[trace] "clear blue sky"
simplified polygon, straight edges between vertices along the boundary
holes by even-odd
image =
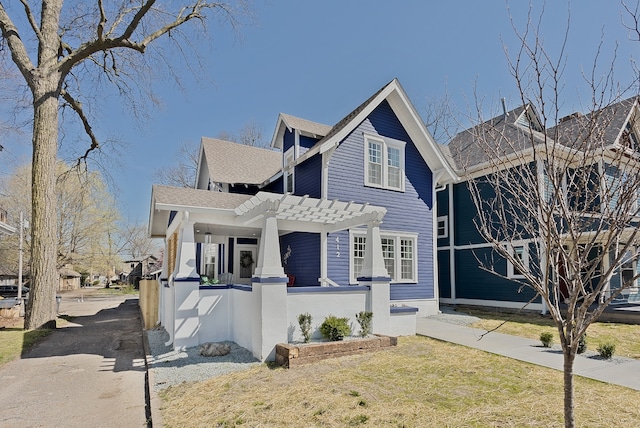
[[[210,75],[205,79],[195,79],[186,72],[183,79],[184,91],[179,91],[173,84],[160,82],[156,88],[163,104],[145,124],[135,124],[116,103],[110,104],[108,118],[93,126],[99,136],[116,135],[124,142],[123,155],[119,160],[123,171],[114,173],[123,217],[131,221],[148,221],[152,173],[158,167],[170,165],[181,142],[199,141],[202,136],[215,136],[223,130],[235,132],[250,120],[259,124],[270,139],[279,111],[330,125],[334,124],[391,79],[397,77],[422,115],[429,100],[442,99],[447,92],[457,108],[466,112],[468,103],[474,103],[474,91],[494,108],[499,98],[505,97],[511,109],[518,103],[517,91],[507,68],[504,45],[511,50],[518,48],[509,17],[513,17],[519,27],[524,28],[529,2],[512,0],[510,12],[504,0],[399,1],[295,0],[265,0],[254,3],[255,21],[240,27],[238,37],[228,28],[211,21],[208,27],[214,42],[202,53]],[[580,109],[579,95],[589,96],[588,92],[580,92],[580,74],[583,68],[590,70],[599,42],[603,39],[603,70],[611,61],[611,53],[618,42],[618,78],[628,81],[631,75],[629,61],[640,48],[640,42],[631,42],[621,23],[622,8],[616,0],[576,0],[572,2],[563,107],[567,113]],[[568,7],[564,1],[548,1],[543,21],[544,46],[554,51],[567,25]]]

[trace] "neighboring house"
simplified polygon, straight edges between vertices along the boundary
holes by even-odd
[[[0,265],[0,285],[13,285],[17,283],[17,279],[18,275],[11,271],[5,266]],[[7,211],[1,208],[0,209],[0,235],[10,235],[15,233],[16,229],[8,224],[8,218]]]
[[[81,288],[81,274],[73,269],[70,265],[68,265],[59,269],[59,284],[58,291],[75,290]]]
[[[12,271],[4,266],[0,265],[0,285],[17,285],[17,279],[18,277],[17,273]]]
[[[13,234],[16,232],[16,228],[13,227],[8,224],[8,218],[7,211],[1,208],[0,209],[0,235],[3,234]]]
[[[622,150],[640,151],[639,124],[640,110],[636,99],[632,98],[612,105],[602,110],[586,115],[574,114],[561,119],[556,127],[545,130],[534,108],[530,105],[525,105],[496,117],[456,135],[447,146],[441,147],[461,177],[467,177],[460,182],[447,184],[437,191],[437,227],[439,294],[441,303],[520,308],[529,301],[528,309],[544,310],[542,301],[531,288],[523,287],[511,279],[521,280],[523,276],[505,259],[497,255],[479,233],[474,222],[477,211],[470,194],[467,179],[480,179],[488,174],[491,155],[477,144],[476,137],[493,133],[496,137],[493,153],[499,153],[505,167],[512,168],[523,166],[536,168],[539,186],[546,186],[543,151],[545,138],[556,137],[560,145],[576,147],[575,142],[585,138],[585,130],[595,127],[601,130],[599,152],[591,168],[594,183],[587,184],[585,192],[599,192],[597,183],[621,180],[621,175],[613,169],[611,158]],[[538,237],[532,236],[516,245],[509,244],[515,255],[527,262],[539,255],[530,253],[535,248],[527,243]],[[610,289],[619,287],[624,276],[633,276],[640,267],[635,262],[627,264],[610,279]],[[496,257],[495,269],[503,278],[480,268],[479,260],[486,260]],[[631,301],[638,296],[638,287],[631,287],[622,297]],[[539,155],[534,159],[532,145]],[[568,207],[580,201],[568,201]],[[624,155],[633,163],[633,156]],[[572,186],[564,182],[563,187]]]
[[[317,327],[327,315],[348,316],[354,323],[356,313],[365,310],[373,311],[373,333],[394,334],[415,334],[415,317],[431,315],[438,312],[437,279],[435,257],[435,189],[457,178],[397,80],[391,81],[335,125],[329,126],[280,113],[269,150],[245,146],[203,137],[195,189],[153,186],[150,219],[150,237],[165,239],[160,318],[176,349],[214,340],[232,340],[249,349],[260,359],[273,359],[274,345],[300,336],[295,332],[299,313],[310,312]]]
[[[140,280],[144,278],[152,278],[152,272],[157,271],[156,265],[158,258],[152,255],[148,255],[141,257],[123,261],[123,266],[131,268],[127,273],[122,273],[120,278],[122,282],[125,282],[137,288],[138,288]]]

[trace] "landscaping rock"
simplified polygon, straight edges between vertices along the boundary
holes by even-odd
[[[200,345],[199,350],[199,354],[207,357],[222,356],[226,355],[230,353],[231,349],[230,345],[222,343],[218,343],[208,342]]]

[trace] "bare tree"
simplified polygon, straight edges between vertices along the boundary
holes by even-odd
[[[159,168],[154,171],[152,178],[157,183],[171,186],[182,187],[193,187],[197,171],[199,152],[199,145],[192,142],[185,142],[180,145],[176,158],[173,158],[174,162],[171,166]]]
[[[60,133],[59,124],[59,108],[65,107],[75,114],[89,141],[89,145],[78,154],[78,163],[86,160],[91,153],[100,147],[99,140],[91,126],[87,105],[82,102],[82,88],[89,84],[99,87],[113,84],[120,95],[135,102],[142,88],[137,84],[155,68],[143,54],[161,38],[174,42],[178,52],[186,56],[192,40],[201,39],[180,31],[194,28],[186,25],[191,22],[204,24],[207,12],[217,13],[222,18],[233,22],[235,15],[228,4],[201,0],[173,2],[157,5],[155,0],[108,2],[80,2],[69,0],[43,0],[38,11],[27,0],[21,0],[22,9],[0,4],[0,27],[3,45],[7,48],[0,51],[1,56],[9,56],[30,92],[33,112],[32,159],[32,289],[24,326],[29,329],[55,325],[55,310],[56,256],[55,252],[56,218],[56,175],[55,171]],[[157,50],[159,64],[171,64],[171,58]]]
[[[607,306],[636,284],[639,274],[632,268],[640,259],[640,131],[640,110],[636,96],[622,101],[619,94],[624,92],[614,84],[611,68],[599,77],[595,66],[587,80],[591,89],[589,111],[562,117],[561,78],[565,61],[563,49],[555,62],[542,44],[536,27],[530,23],[524,33],[516,32],[522,45],[510,62],[510,69],[519,90],[522,106],[485,121],[478,109],[478,125],[457,135],[450,143],[450,150],[464,170],[470,197],[477,209],[476,226],[482,238],[492,245],[493,256],[477,257],[481,269],[517,282],[521,289],[530,288],[549,313],[557,328],[564,357],[564,426],[575,427],[573,368],[580,338],[585,335],[590,324],[597,320]]]

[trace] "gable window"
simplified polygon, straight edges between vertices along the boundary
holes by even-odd
[[[437,217],[437,238],[447,238],[448,236],[448,216],[441,216]]]
[[[292,147],[285,153],[284,158],[283,183],[284,189],[284,193],[294,193],[294,168],[293,164],[294,158],[294,152]]]
[[[417,282],[417,258],[416,249],[417,235],[408,233],[392,232],[385,231],[381,233],[381,240],[383,259],[385,267],[392,282],[405,283],[412,283]],[[350,283],[356,283],[364,264],[366,240],[366,230],[350,230]]]
[[[387,189],[404,191],[405,142],[388,138],[377,137],[365,135],[365,185]]]
[[[519,244],[517,245],[508,245],[507,248],[510,249],[512,256],[520,261],[521,266],[514,265],[511,261],[507,260],[507,278],[524,278],[524,271],[520,268],[523,267],[527,272],[529,268],[529,263],[528,244]]]

